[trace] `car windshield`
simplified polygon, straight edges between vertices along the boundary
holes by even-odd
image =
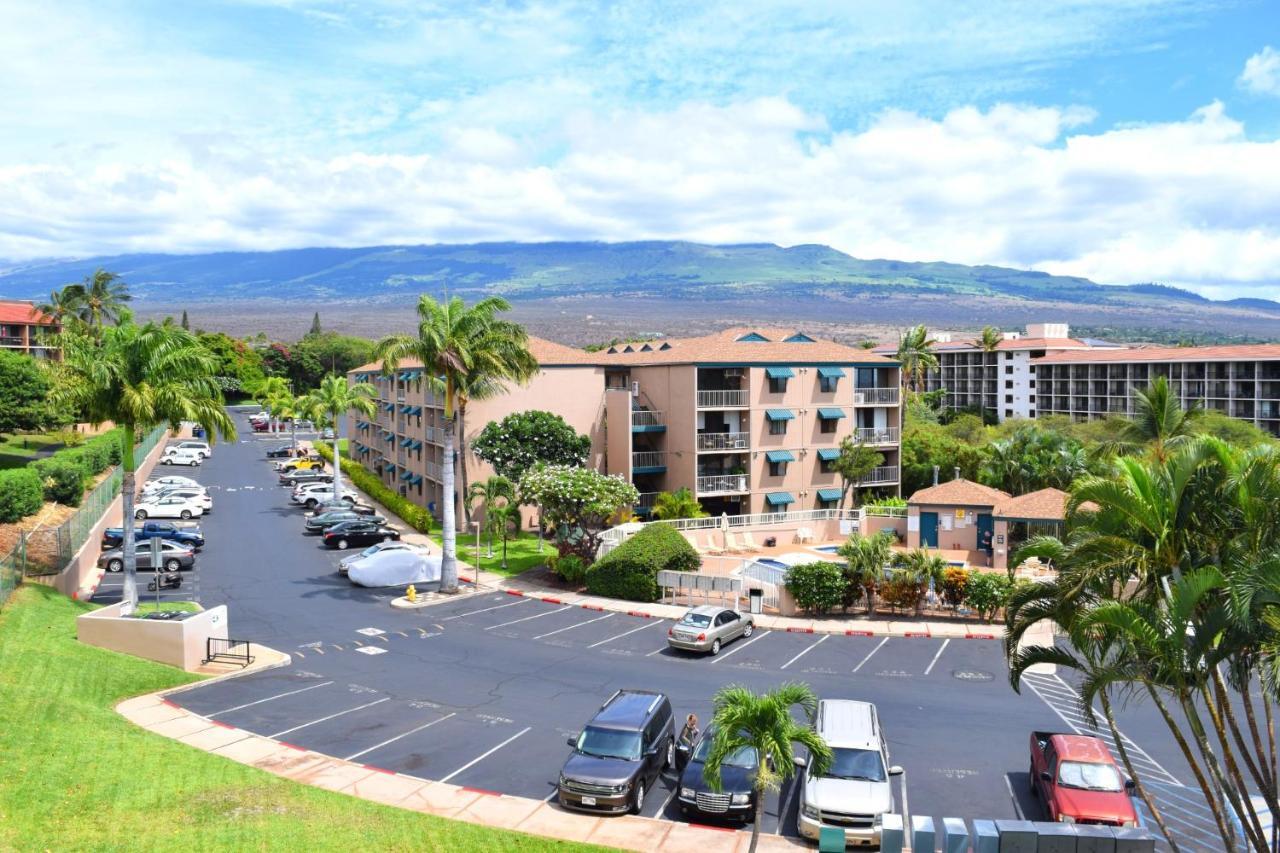
[[[598,728],[587,726],[580,735],[576,747],[579,752],[590,756],[606,758],[616,758],[628,760],[639,760],[641,753],[641,733]]]
[[[381,549],[380,545],[372,545],[367,548],[361,552],[361,557],[367,557],[379,552]]]
[[[1116,768],[1111,764],[1064,761],[1060,765],[1058,775],[1058,784],[1068,787],[1100,791],[1117,792],[1123,789],[1122,780]]]
[[[711,616],[706,614],[690,612],[685,614],[684,618],[681,620],[681,624],[702,628],[710,626],[711,622]]]
[[[847,748],[832,748],[833,758],[830,768],[824,776],[833,778],[877,782],[882,782],[886,780],[885,766],[879,752],[874,750]]]
[[[725,765],[747,769],[754,769],[757,765],[757,753],[753,747],[745,746],[733,752],[721,763]],[[709,735],[701,740],[692,757],[692,761],[705,762],[712,745],[713,737]]]

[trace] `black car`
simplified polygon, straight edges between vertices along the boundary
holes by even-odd
[[[304,531],[311,534],[322,533],[340,523],[354,521],[367,521],[378,525],[385,524],[386,518],[378,514],[368,515],[358,513],[353,510],[341,510],[335,509],[309,516],[305,522]]]
[[[291,457],[295,454],[289,445],[284,445],[279,447],[269,449],[266,453],[266,458],[286,458]]]
[[[662,693],[637,690],[619,690],[605,703],[577,737],[567,740],[574,751],[561,770],[558,786],[558,799],[563,807],[586,811],[620,814],[630,811],[640,814],[647,793],[656,783],[660,774],[674,762],[674,736],[673,715],[669,699]]]
[[[747,747],[738,750],[721,763],[721,791],[714,791],[705,780],[703,773],[706,759],[711,747],[715,732],[714,725],[709,727],[691,747],[680,744],[676,751],[676,765],[682,770],[678,790],[678,803],[683,814],[689,818],[725,818],[746,823],[753,818],[755,807],[754,783],[758,769],[758,761],[755,749]]]
[[[306,470],[302,471],[291,471],[283,473],[279,476],[280,485],[293,486],[300,484],[318,482],[329,483],[333,482],[333,475],[319,470]]]
[[[400,533],[392,527],[370,521],[360,520],[341,522],[328,529],[324,535],[324,544],[329,548],[346,549],[352,547],[362,547],[379,542],[400,539]]]

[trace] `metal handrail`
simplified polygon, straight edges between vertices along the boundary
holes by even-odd
[[[895,482],[899,479],[898,467],[894,466],[881,466],[874,469],[865,477],[859,480],[859,485]]]
[[[659,426],[663,425],[662,412],[650,410],[633,410],[632,415],[632,426]]]
[[[855,441],[868,444],[895,444],[899,442],[899,428],[861,428],[855,430],[853,434]]]
[[[750,432],[710,432],[710,433],[697,433],[697,450],[744,450],[749,449]]]
[[[744,390],[698,390],[697,395],[697,407],[704,408],[746,407],[748,403],[748,393]]]
[[[632,452],[632,468],[651,467],[656,467],[665,465],[665,459],[666,453],[659,451]]]
[[[696,478],[696,491],[700,493],[723,492],[745,492],[749,490],[747,474],[730,474],[723,475],[700,476]]]
[[[880,387],[876,388],[855,388],[854,401],[855,405],[897,405],[900,398],[900,389],[896,387]]]

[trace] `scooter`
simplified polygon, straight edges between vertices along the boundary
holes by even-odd
[[[157,575],[157,579],[150,582],[147,588],[148,591],[157,591],[157,584],[160,590],[180,589],[182,582],[180,574],[175,572],[170,572]]]

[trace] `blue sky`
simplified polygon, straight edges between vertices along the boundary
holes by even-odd
[[[825,242],[856,255],[1032,266],[1115,282],[1164,280],[1215,295],[1264,294],[1280,277],[1280,10],[1265,0],[1107,0],[898,2],[436,2],[276,0],[190,4],[151,2],[40,3],[12,0],[0,8],[0,79],[10,132],[0,136],[0,256],[14,259],[94,253],[505,239],[631,239],[660,237],[720,241]]]

